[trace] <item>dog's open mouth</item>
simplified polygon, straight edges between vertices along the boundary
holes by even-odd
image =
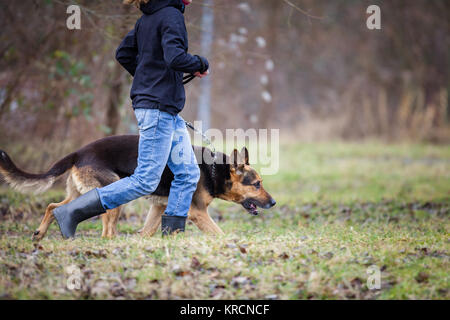
[[[256,203],[251,200],[246,199],[242,204],[242,206],[246,209],[248,213],[255,216],[259,214],[257,207],[258,207]]]

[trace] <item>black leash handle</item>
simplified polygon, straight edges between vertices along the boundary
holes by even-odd
[[[193,74],[188,74],[183,77],[183,85],[185,85],[193,80],[196,76]],[[201,69],[198,71],[201,73],[203,73],[207,71],[208,70],[205,70],[206,67],[203,61],[198,55],[193,55],[196,57],[197,57],[200,62],[201,66]]]
[[[185,85],[193,80],[196,76],[192,74],[187,74],[189,75],[185,75],[183,78],[183,85]]]

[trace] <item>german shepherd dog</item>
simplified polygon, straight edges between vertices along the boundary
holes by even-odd
[[[31,238],[37,242],[45,236],[49,226],[54,219],[52,211],[94,188],[103,187],[133,173],[137,164],[139,135],[123,135],[107,137],[96,141],[68,155],[53,165],[48,172],[41,174],[31,174],[23,171],[16,166],[5,152],[0,150],[0,174],[10,186],[21,192],[31,191],[37,193],[43,192],[52,186],[58,177],[69,171],[66,183],[66,197],[62,202],[49,204],[45,212],[44,218]],[[194,194],[188,217],[198,228],[204,232],[215,234],[224,234],[209,215],[206,209],[215,197],[240,204],[252,215],[258,215],[257,207],[266,208],[274,207],[276,201],[263,189],[261,176],[249,165],[248,151],[245,147],[239,152],[235,149],[230,156],[217,152],[214,162],[206,159],[214,159],[212,152],[207,148],[193,146],[194,150],[201,172],[201,176]],[[154,193],[148,196],[152,204],[146,218],[144,226],[140,231],[141,236],[152,236],[158,229],[166,206],[173,175],[170,169],[166,166],[158,186]],[[108,211],[101,216],[103,225],[102,237],[113,238],[117,233],[117,224],[120,213],[120,207]]]

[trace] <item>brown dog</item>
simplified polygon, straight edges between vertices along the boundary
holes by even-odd
[[[62,202],[49,204],[39,228],[33,233],[33,240],[38,241],[44,237],[50,224],[54,219],[52,210],[67,203],[94,188],[105,186],[115,181],[132,174],[137,164],[138,144],[139,137],[135,135],[124,135],[104,138],[94,142],[65,157],[54,165],[46,174],[33,174],[27,173],[17,168],[5,152],[0,151],[0,173],[9,185],[22,192],[30,191],[37,192],[43,192],[52,186],[56,179],[66,172],[70,171],[66,184],[66,197]],[[213,159],[211,151],[203,147],[193,147],[199,164],[201,175],[197,188],[194,194],[188,217],[202,231],[217,234],[224,234],[209,215],[206,209],[215,197],[241,204],[250,214],[258,215],[257,207],[269,208],[275,205],[274,199],[263,189],[261,176],[249,165],[248,156],[248,150],[244,147],[240,153],[235,149],[230,157],[222,153],[217,153],[214,163],[207,161]],[[171,170],[166,166],[158,186],[154,193],[148,196],[153,204],[148,213],[144,226],[140,232],[142,236],[152,236],[158,229],[167,201],[173,176]],[[109,211],[102,215],[103,228],[102,237],[114,237],[117,233],[116,227],[120,213],[120,207]]]

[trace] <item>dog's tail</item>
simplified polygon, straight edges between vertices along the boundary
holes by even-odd
[[[58,177],[63,174],[72,167],[76,159],[76,153],[70,154],[54,164],[48,172],[41,174],[32,174],[25,172],[18,168],[16,166],[4,151],[0,150],[0,177],[3,177],[6,182],[13,188],[21,192],[42,193],[51,187]]]

